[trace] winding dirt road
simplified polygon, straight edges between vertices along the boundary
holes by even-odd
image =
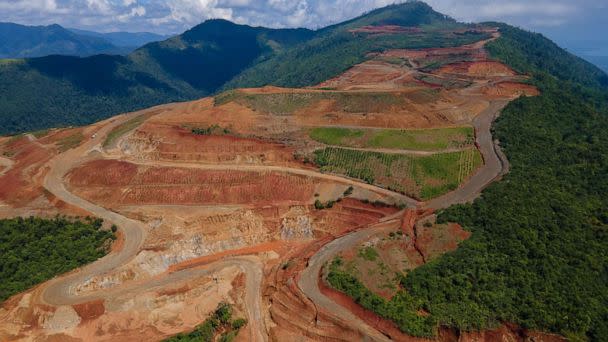
[[[246,275],[246,298],[251,336],[257,341],[267,341],[266,329],[263,325],[263,316],[261,303],[262,263],[246,258],[232,258],[213,263],[202,269],[188,269],[153,279],[143,284],[127,285],[111,290],[100,291],[84,296],[77,296],[73,290],[75,286],[84,282],[94,276],[101,275],[127,263],[137,255],[146,237],[146,227],[140,222],[132,220],[87,201],[69,192],[63,184],[64,177],[72,168],[100,156],[90,151],[98,151],[98,147],[113,128],[128,120],[132,116],[125,115],[107,124],[98,131],[95,137],[79,147],[58,155],[49,163],[50,169],[44,181],[45,188],[65,202],[86,210],[92,214],[119,226],[125,237],[125,245],[119,253],[112,253],[101,259],[70,274],[51,280],[44,289],[42,296],[44,302],[51,305],[70,305],[162,286],[177,281],[206,275],[225,267],[239,267]],[[388,341],[387,337],[368,325],[346,309],[334,303],[320,292],[317,282],[322,267],[338,253],[354,246],[381,230],[397,229],[400,221],[394,216],[377,224],[335,240],[324,247],[309,260],[308,266],[300,276],[298,286],[318,307],[331,313],[375,341]],[[429,202],[424,206],[437,209],[472,200],[494,179],[500,175],[507,164],[503,159],[492,139],[490,128],[493,121],[508,101],[495,102],[475,119],[474,124],[476,130],[477,142],[484,159],[484,165],[464,186],[453,192]],[[420,206],[420,203],[406,196],[359,181],[316,171],[277,166],[196,164],[192,163],[129,161],[138,165],[194,168],[209,170],[232,170],[266,172],[270,171],[290,173],[355,186],[402,201],[410,206]]]
[[[246,299],[250,333],[254,341],[267,341],[266,329],[263,325],[264,321],[261,306],[262,263],[252,257],[239,257],[227,259],[214,263],[203,269],[188,269],[172,273],[145,283],[122,286],[111,290],[98,291],[86,296],[79,296],[74,293],[74,287],[95,276],[103,274],[127,263],[137,255],[146,237],[146,229],[141,222],[130,219],[89,202],[70,193],[63,184],[63,180],[68,171],[91,158],[81,158],[87,155],[98,146],[112,129],[132,117],[125,116],[117,119],[108,124],[96,133],[95,137],[77,148],[68,151],[55,157],[49,164],[50,169],[44,181],[45,188],[60,199],[72,205],[85,209],[94,215],[119,226],[125,237],[124,247],[118,253],[111,253],[103,258],[76,271],[49,281],[42,292],[41,299],[47,304],[56,306],[65,305],[71,305],[101,299],[110,298],[117,295],[139,292],[179,281],[207,275],[226,267],[238,267],[246,276]]]
[[[299,288],[311,301],[315,303],[316,307],[331,313],[336,317],[347,323],[353,330],[361,332],[371,340],[385,342],[391,340],[369,325],[344,307],[334,302],[322,293],[318,286],[318,280],[323,266],[339,253],[352,248],[358,245],[380,231],[399,228],[399,221],[394,222],[389,221],[380,223],[344,236],[333,241],[322,248],[313,256],[309,259],[307,268],[301,274],[298,283]],[[508,162],[497,143],[494,142],[491,133],[491,126],[502,110],[508,103],[508,101],[497,101],[490,103],[489,107],[474,119],[474,125],[476,132],[476,141],[484,160],[484,165],[470,179],[466,184],[454,191],[423,204],[419,207],[437,209],[446,208],[455,204],[473,201],[493,181],[507,172],[509,167]]]
[[[484,163],[482,167],[471,177],[467,183],[455,190],[442,196],[427,202],[424,207],[435,209],[439,209],[446,208],[455,204],[470,202],[477,198],[486,187],[496,179],[508,171],[508,162],[497,143],[494,142],[491,132],[491,126],[502,110],[510,101],[492,101],[488,108],[481,113],[473,120],[476,136],[476,143],[482,155]]]
[[[314,302],[317,308],[320,308],[340,319],[355,330],[360,332],[374,341],[390,341],[387,337],[363,321],[346,308],[340,305],[335,303],[329,298],[322,294],[317,283],[323,267],[336,255],[342,251],[356,246],[374,235],[380,231],[393,231],[399,228],[400,224],[400,217],[404,212],[398,212],[396,216],[388,219],[362,230],[359,230],[333,241],[324,246],[314,255],[309,259],[307,267],[300,275],[298,282],[298,286],[306,296]]]

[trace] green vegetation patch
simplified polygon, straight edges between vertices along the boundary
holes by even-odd
[[[13,295],[45,281],[53,277],[94,261],[107,253],[109,246],[109,241],[115,238],[114,234],[109,231],[101,230],[102,220],[98,219],[72,220],[60,217],[50,220],[31,217],[0,220],[0,295],[0,300],[5,300]]]
[[[345,175],[354,178],[360,179],[370,184],[374,184],[418,198],[425,200],[441,195],[455,189],[469,177],[482,163],[481,155],[476,149],[472,148],[458,152],[442,153],[426,156],[418,156],[354,150],[330,147],[322,150],[315,151],[315,161],[322,171]]]
[[[79,132],[76,133],[62,139],[57,142],[57,146],[58,146],[60,151],[63,152],[76,147],[80,145],[84,139],[84,136]]]
[[[165,340],[165,342],[211,342],[215,341],[224,342],[232,342],[237,336],[239,331],[247,324],[246,320],[241,318],[233,319],[233,310],[231,305],[226,303],[220,303],[212,316],[207,319],[203,324],[197,326],[195,330],[189,333],[182,333]]]
[[[40,130],[32,132],[31,134],[38,139],[42,138],[48,135],[50,131],[50,129],[42,129],[44,130]]]
[[[119,125],[112,130],[108,135],[103,143],[103,147],[106,148],[111,146],[116,143],[118,139],[127,133],[135,129],[141,125],[149,116],[145,115],[140,115],[133,118]]]
[[[426,309],[422,301],[411,296],[406,291],[400,291],[392,298],[388,300],[374,293],[365,287],[356,277],[352,275],[344,264],[341,258],[337,258],[330,264],[327,278],[327,282],[334,288],[344,293],[355,300],[360,305],[384,318],[392,321],[403,331],[415,336],[426,337],[434,337],[437,325],[437,320],[433,317],[422,314]]]
[[[218,106],[231,102],[235,102],[248,107],[254,110],[276,115],[290,115],[300,109],[308,107],[313,103],[328,97],[323,93],[318,92],[294,93],[253,94],[249,94],[237,91],[231,91],[218,95],[215,99],[215,105]]]
[[[463,148],[472,147],[474,142],[474,129],[471,127],[461,127],[430,129],[412,130],[376,129],[353,129],[333,127],[319,127],[310,130],[310,137],[314,140],[328,145],[361,148],[372,148],[395,149],[430,151],[435,151],[453,148]]]
[[[200,128],[193,128],[192,127],[191,132],[196,135],[227,135],[232,133],[230,129],[228,128],[224,128],[216,124],[215,124],[208,127]]]
[[[369,246],[361,248],[358,252],[358,256],[368,261],[376,261],[379,256],[378,252],[372,247],[370,246]]]
[[[310,137],[314,140],[328,145],[341,146],[346,146],[357,147],[355,143],[350,143],[350,141],[356,141],[364,137],[366,132],[361,129],[353,129],[334,127],[320,127],[314,128],[310,131]]]

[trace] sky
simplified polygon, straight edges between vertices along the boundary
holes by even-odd
[[[391,0],[0,0],[0,21],[32,25],[46,25],[56,23],[66,27],[94,30],[102,32],[119,31],[144,31],[166,34],[180,33],[210,18],[222,18],[243,24],[272,27],[299,27],[318,28],[354,17],[372,9],[401,1]],[[473,22],[492,20],[502,21],[545,34],[568,48],[594,50],[587,53],[608,56],[608,19],[608,0],[427,0],[429,4],[439,11],[462,21]]]

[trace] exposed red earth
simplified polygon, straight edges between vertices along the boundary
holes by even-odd
[[[236,91],[255,98],[249,102],[238,98],[219,104],[212,97],[191,102],[165,105],[116,117],[87,127],[51,131],[37,138],[31,135],[0,139],[0,216],[69,214],[97,216],[119,227],[119,238],[108,255],[94,263],[58,277],[7,300],[0,310],[0,341],[110,341],[159,340],[192,329],[205,320],[221,300],[234,304],[237,315],[250,321],[237,337],[237,341],[346,341],[373,340],[418,341],[402,334],[391,324],[362,309],[324,284],[322,267],[338,253],[354,255],[354,250],[386,233],[403,231],[404,241],[380,244],[388,261],[393,250],[406,255],[412,269],[454,248],[469,235],[457,225],[424,225],[434,210],[476,198],[487,185],[508,171],[508,164],[490,133],[490,125],[510,99],[538,94],[537,89],[519,82],[525,78],[500,63],[488,60],[482,42],[450,49],[388,50],[316,87],[297,89],[268,87]],[[396,128],[402,129],[472,125],[484,163],[458,190],[422,203],[395,192],[343,176],[324,173],[301,157],[325,145],[313,141],[306,132],[316,126]],[[506,325],[493,332],[461,333],[441,329],[437,341],[493,341],[500,339],[519,341],[532,336],[538,341],[552,341],[558,338],[524,331]],[[118,127],[141,115],[143,122],[104,148],[106,138]],[[377,34],[410,34],[410,27],[362,27],[358,32]],[[302,104],[280,114],[274,113],[283,96],[299,94]],[[373,99],[353,109],[339,100],[342,94]],[[226,130],[224,134],[195,134],[193,130],[216,126]],[[372,101],[378,93],[397,97],[393,104]],[[331,208],[317,209],[314,202],[337,201]],[[424,66],[439,61],[445,65],[428,72]],[[270,102],[255,96],[274,96]],[[417,155],[424,151],[401,151]]]

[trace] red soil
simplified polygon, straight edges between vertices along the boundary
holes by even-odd
[[[484,78],[491,77],[500,77],[515,76],[516,72],[502,63],[493,61],[477,61],[475,62],[463,62],[450,64],[446,65],[435,71],[435,73],[442,74],[455,74],[473,77],[480,77]]]
[[[540,95],[540,92],[535,86],[521,83],[513,82],[503,82],[493,85],[489,85],[482,88],[482,93],[487,96],[492,97],[500,97],[515,98],[521,96],[536,96]]]
[[[90,302],[73,305],[74,309],[83,321],[89,320],[93,320],[101,316],[105,313],[104,300],[97,300]]]
[[[89,200],[107,205],[139,205],[168,204],[174,205],[197,204],[254,204],[258,206],[267,203],[307,202],[312,198],[318,181],[303,176],[271,172],[209,171],[197,169],[158,167],[138,167],[127,162],[96,160],[71,171],[68,176],[69,182],[76,192]]]
[[[146,152],[152,159],[209,162],[209,163],[232,162],[247,162],[267,164],[268,163],[285,165],[298,163],[293,159],[294,149],[281,144],[263,141],[259,139],[243,138],[225,135],[221,136],[215,135],[195,135],[188,129],[180,127],[149,123],[141,127],[130,140],[136,140],[155,147],[151,152]]]

